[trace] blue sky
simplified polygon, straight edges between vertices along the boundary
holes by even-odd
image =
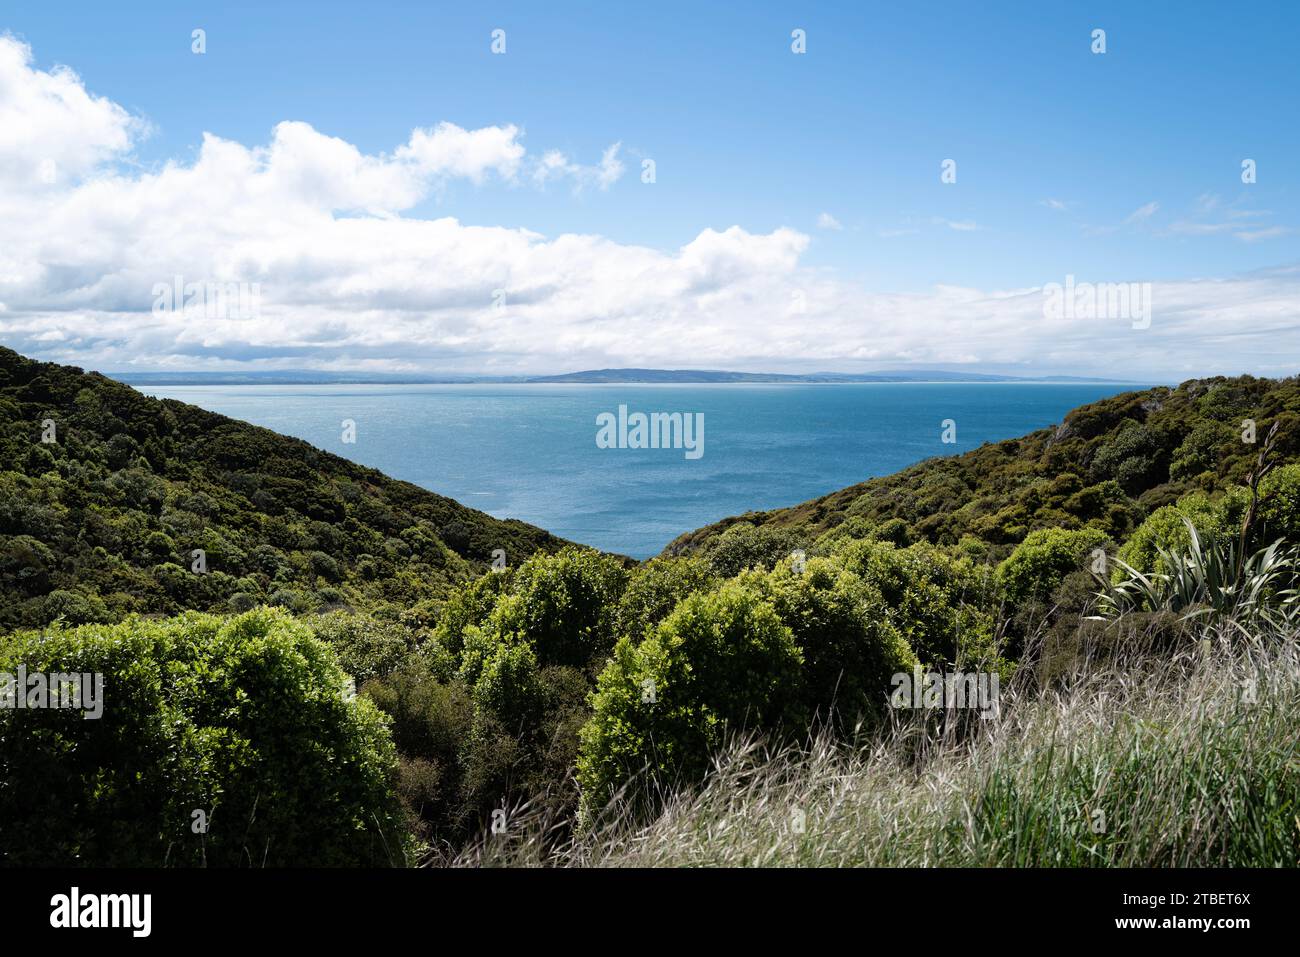
[[[1183,284],[1166,296],[1185,317],[1193,281],[1291,276],[1300,257],[1300,87],[1295,44],[1300,6],[1290,3],[1039,3],[466,4],[392,3],[153,3],[8,6],[0,26],[30,46],[33,71],[68,65],[92,95],[108,99],[150,127],[111,159],[119,175],[147,175],[198,159],[205,132],[252,149],[270,143],[277,124],[296,120],[373,156],[392,154],[416,130],[447,121],[467,130],[514,125],[531,158],[556,149],[574,163],[592,165],[616,142],[626,171],[606,188],[579,188],[572,183],[449,178],[397,213],[400,217],[533,232],[549,239],[572,233],[672,255],[708,229],[766,236],[785,228],[806,237],[796,269],[842,287],[832,299],[843,313],[843,287],[865,297],[932,297],[937,285],[992,292],[1036,287],[1065,278]],[[842,352],[808,355],[807,368],[973,363],[1012,369],[1034,366],[1033,352],[943,352],[903,342],[875,356],[855,339]],[[730,364],[720,341],[701,348],[711,361],[596,341],[572,359],[764,367],[779,356],[739,350]],[[573,363],[530,349],[527,355],[423,351],[420,364],[561,369]],[[1291,343],[1290,288],[1271,284],[1259,294]],[[1175,364],[1193,372],[1224,358],[1222,344],[1204,343]],[[908,313],[892,299],[863,309],[891,331]],[[347,354],[307,350],[277,362],[347,365]],[[1154,350],[1140,373],[1169,366],[1167,341]],[[1229,356],[1244,372],[1274,344]],[[189,32],[200,26],[208,35],[205,55],[191,53]],[[490,32],[506,30],[507,54],[490,53]],[[807,30],[807,54],[790,52],[794,28]],[[957,162],[957,183],[940,183],[940,162]],[[1242,159],[1256,160],[1258,182],[1241,183]],[[1097,371],[1058,357],[1048,371]],[[1090,52],[1094,28],[1106,29],[1106,53]],[[641,159],[656,163],[656,183],[641,183]],[[357,361],[383,364],[383,350],[365,347]],[[82,333],[90,353],[111,359],[113,352]],[[152,343],[157,366],[176,364]],[[257,345],[228,354],[257,359]]]

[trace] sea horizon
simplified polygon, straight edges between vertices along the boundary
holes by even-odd
[[[658,554],[679,535],[727,517],[789,506],[942,455],[961,454],[985,443],[1014,439],[1059,422],[1071,408],[1154,383],[945,382],[795,383],[533,383],[321,384],[132,386],[145,395],[181,401],[304,440],[316,446],[500,518],[516,518],[578,543],[641,560]],[[677,449],[598,448],[597,415],[617,412],[620,405],[632,411],[703,415],[704,453],[694,461]],[[945,442],[945,421],[956,425]],[[345,441],[346,422],[352,422],[351,441]]]

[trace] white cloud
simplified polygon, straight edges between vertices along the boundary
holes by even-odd
[[[1222,372],[1291,373],[1300,323],[1300,269],[1216,281],[1167,283],[1143,276],[1087,276],[1090,281],[1152,280],[1153,319],[1149,329],[1107,320],[1045,320],[1040,289],[990,290],[942,286],[923,293],[875,293],[802,262],[810,237],[796,230],[703,229],[676,249],[660,250],[582,234],[545,235],[512,226],[471,226],[451,217],[429,219],[403,215],[450,180],[523,182],[564,177],[578,188],[606,188],[623,173],[617,142],[592,166],[581,167],[557,152],[530,158],[514,125],[465,130],[447,123],[416,131],[390,154],[371,155],[300,122],[280,123],[263,146],[248,146],[208,134],[193,161],[142,172],[121,163],[144,128],[117,106],[89,95],[71,73],[36,71],[22,45],[0,38],[0,117],[25,117],[21,147],[0,150],[0,343],[46,358],[103,369],[259,367],[374,368],[540,372],[620,365],[804,370],[960,363],[1113,375]],[[152,310],[154,284],[189,281],[258,283],[260,314],[219,320]],[[42,182],[42,165],[52,158],[61,166],[53,182]],[[976,223],[941,221],[951,229],[972,229]]]
[[[1255,242],[1287,235],[1294,231],[1289,227],[1276,225],[1269,227],[1263,227],[1256,229],[1243,229],[1233,233],[1234,238],[1247,242]]]
[[[839,231],[843,229],[842,224],[831,214],[827,212],[823,212],[818,216],[817,223],[818,228],[825,230]]]
[[[1159,202],[1153,201],[1147,203],[1135,210],[1124,221],[1126,225],[1138,224],[1147,221],[1159,208]]]
[[[541,185],[553,180],[565,178],[572,180],[575,192],[593,186],[605,191],[623,175],[625,167],[620,158],[621,142],[616,142],[605,149],[597,165],[582,165],[570,161],[566,155],[555,149],[544,154],[533,170],[534,181]]]
[[[1039,201],[1039,204],[1056,211],[1067,211],[1070,204],[1064,201],[1053,198],[1048,198]]]
[[[0,38],[0,150],[0,182],[11,188],[51,186],[83,175],[101,163],[128,150],[133,138],[147,132],[147,125],[107,99],[89,94],[76,74],[62,66],[47,72],[34,69],[30,48],[10,36],[3,34]]]

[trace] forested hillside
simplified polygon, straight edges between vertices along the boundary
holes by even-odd
[[[174,613],[183,609],[242,611],[267,602],[299,612],[339,606],[389,610],[420,621],[451,588],[487,569],[494,549],[503,549],[512,564],[540,550],[555,551],[565,542],[524,522],[500,520],[293,439],[176,401],[152,399],[98,374],[30,360],[0,347],[0,630],[47,623],[61,617],[70,624],[115,621],[130,613]],[[196,550],[202,550],[206,573],[195,572]]]
[[[729,518],[681,536],[664,551],[669,555],[717,548],[719,535],[736,525],[753,525],[782,548],[801,543],[806,547],[832,529],[854,538],[868,530],[901,545],[923,541],[957,548],[974,558],[1002,559],[1033,530],[1094,528],[1121,542],[1152,512],[1193,492],[1214,493],[1243,482],[1270,427],[1278,425],[1274,455],[1279,463],[1300,458],[1300,377],[1276,380],[1245,377],[1190,380],[1176,387],[1125,393],[1075,409],[1058,426],[1042,429],[1021,438],[987,444],[966,454],[929,459],[895,474],[870,480],[791,507]],[[959,409],[953,414],[960,429]]]

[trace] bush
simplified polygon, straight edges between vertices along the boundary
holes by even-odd
[[[430,825],[429,833],[460,836],[467,814],[461,787],[462,777],[461,750],[470,735],[474,720],[474,707],[468,690],[461,682],[442,683],[412,660],[387,677],[367,682],[362,689],[390,719],[393,740],[402,757],[402,797],[413,817],[422,819]]]
[[[613,658],[599,676],[593,700],[594,715],[582,729],[578,772],[585,806],[596,810],[611,798],[618,786],[643,770],[665,783],[678,779],[697,781],[706,771],[711,752],[722,744],[728,731],[799,725],[801,655],[792,634],[771,605],[752,588],[733,581],[710,593],[698,593],[686,598],[652,635],[637,644],[625,638],[618,641]]]
[[[1261,499],[1259,513],[1263,521],[1262,537],[1267,543],[1282,537],[1294,545],[1300,545],[1300,464],[1293,464],[1278,468],[1266,475],[1260,486]]]
[[[985,609],[990,600],[989,576],[966,558],[952,558],[932,545],[918,544],[901,550],[885,542],[862,541],[847,543],[838,554],[845,566],[882,594],[887,617],[898,635],[925,665],[938,668],[987,659],[995,655],[992,615]]]
[[[390,674],[410,654],[414,644],[414,636],[408,629],[397,623],[343,612],[335,612],[313,618],[310,623],[317,636],[332,646],[344,671],[355,678],[358,684],[372,678]]]
[[[459,660],[462,651],[466,629],[472,625],[480,625],[490,613],[501,595],[507,592],[514,574],[508,571],[485,574],[456,590],[444,604],[432,639],[455,660]]]
[[[1107,543],[1107,534],[1096,529],[1069,530],[1053,528],[1031,532],[997,568],[996,581],[1009,605],[1019,606],[1028,601],[1047,599],[1068,574],[1085,567],[1091,552]]]
[[[788,530],[764,526],[756,527],[748,522],[738,522],[707,544],[703,554],[715,574],[724,578],[730,578],[742,571],[755,567],[770,569],[779,561],[787,557],[795,550],[804,546],[804,539]]]
[[[229,619],[193,612],[174,619],[20,633],[0,641],[0,672],[14,674],[20,662],[34,672],[85,672],[103,675],[103,710],[98,720],[67,709],[0,710],[0,849],[5,864],[53,866],[136,866],[187,865],[306,866],[403,864],[408,841],[394,794],[396,757],[379,713],[365,697],[347,698],[344,675],[330,649],[304,625],[281,613],[264,609]],[[207,813],[207,834],[192,832],[196,808]]]
[[[1137,528],[1129,539],[1118,551],[1116,557],[1143,574],[1170,571],[1162,565],[1159,550],[1181,554],[1186,552],[1190,545],[1190,537],[1184,519],[1191,522],[1203,536],[1213,539],[1235,531],[1228,519],[1222,504],[1211,499],[1203,493],[1195,492],[1183,497],[1174,505],[1167,505],[1156,510]],[[1122,568],[1117,566],[1110,574],[1114,582],[1126,577]]]
[[[919,661],[892,621],[880,590],[844,568],[838,560],[816,558],[808,560],[802,574],[785,563],[766,575],[751,574],[749,581],[770,601],[802,652],[806,711],[824,718],[834,713],[845,719],[842,724],[850,729],[861,716],[882,714],[893,674],[910,671]]]
[[[532,645],[539,664],[585,667],[604,658],[613,645],[615,610],[628,576],[617,559],[589,549],[569,547],[552,556],[540,553],[527,560],[517,571],[510,594],[499,598],[482,630],[511,645],[522,639]]]
[[[78,592],[56,589],[45,596],[42,606],[42,619],[50,621],[61,621],[68,625],[77,625],[103,622],[109,620],[109,614],[103,600],[97,595],[88,596]]]
[[[635,570],[619,603],[616,620],[617,635],[639,641],[672,611],[682,599],[695,592],[710,590],[717,582],[707,563],[698,557],[654,558]]]

